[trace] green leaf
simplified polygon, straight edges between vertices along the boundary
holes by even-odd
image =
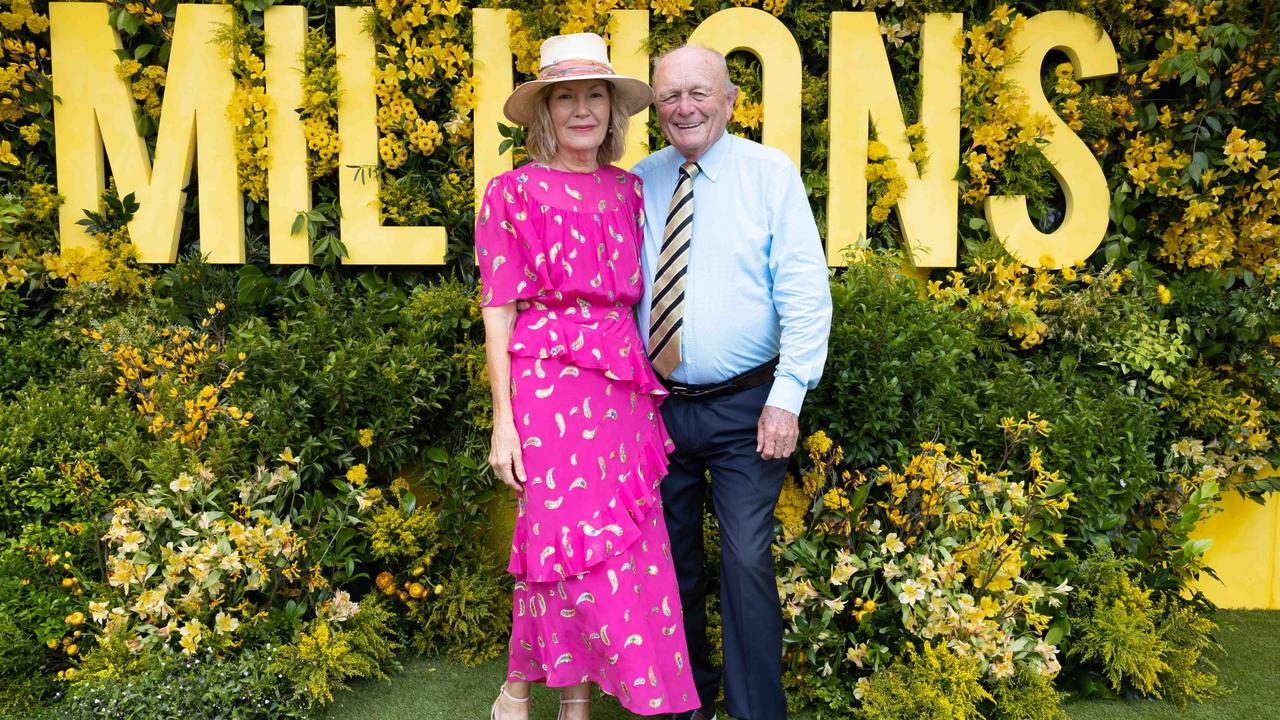
[[[427,458],[431,461],[440,464],[448,464],[448,453],[442,448],[434,447],[427,450]]]
[[[1184,554],[1189,558],[1193,558],[1203,556],[1209,549],[1212,545],[1214,540],[1205,538],[1203,539],[1190,539],[1183,543],[1182,548]]]

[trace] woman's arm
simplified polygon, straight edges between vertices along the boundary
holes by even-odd
[[[522,486],[526,480],[519,437],[516,430],[511,402],[511,364],[508,349],[517,313],[515,303],[509,303],[499,306],[482,308],[482,317],[485,329],[485,346],[493,409],[493,427],[489,463],[501,480],[517,492],[522,492]]]

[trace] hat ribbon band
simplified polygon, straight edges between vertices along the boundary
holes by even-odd
[[[583,75],[600,74],[613,75],[615,71],[609,66],[596,63],[567,65],[568,61],[563,61],[540,69],[538,79],[542,80],[562,78]]]

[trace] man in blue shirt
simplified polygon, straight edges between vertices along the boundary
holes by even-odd
[[[679,718],[710,718],[722,676],[709,660],[705,611],[705,567],[702,528],[710,470],[710,499],[718,519],[721,550],[721,604],[726,710],[739,720],[785,720],[786,703],[781,684],[782,620],[772,555],[773,513],[799,432],[798,418],[806,391],[817,384],[825,361],[831,314],[828,272],[821,242],[799,173],[786,154],[725,132],[739,90],[730,81],[722,54],[690,45],[665,54],[655,62],[653,82],[660,125],[671,145],[641,161],[632,171],[643,179],[647,222],[643,255],[646,294],[639,306],[639,327],[648,332],[649,356],[671,392],[661,411],[676,445],[662,493],[684,611],[691,666],[703,709]]]

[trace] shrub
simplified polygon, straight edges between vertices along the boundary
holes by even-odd
[[[342,593],[328,611],[323,612],[290,644],[280,648],[268,670],[286,678],[293,687],[295,696],[306,700],[309,708],[333,701],[333,691],[347,688],[345,680],[356,678],[388,678],[387,671],[400,669],[393,659],[397,645],[387,638],[392,634],[388,625],[391,615],[374,596],[357,607]]]
[[[139,432],[127,404],[114,398],[100,400],[91,389],[80,386],[25,387],[10,402],[0,402],[0,535],[17,536],[24,524],[54,517],[73,522],[95,521],[121,492],[131,489],[134,479],[128,459]]]
[[[1020,671],[1014,677],[994,684],[991,688],[992,699],[982,716],[988,720],[1069,720],[1068,716],[1061,706],[1059,695],[1049,677],[1039,673]]]
[[[453,565],[435,592],[436,596],[432,603],[409,606],[408,618],[418,626],[414,644],[421,652],[437,647],[466,664],[473,665],[498,657],[505,651],[510,633],[510,612],[511,596],[510,579],[497,564],[467,564]]]
[[[918,653],[914,646],[908,646],[905,655],[871,678],[862,688],[862,705],[855,715],[859,720],[915,720],[919,718],[930,718],[934,720],[976,720],[982,717],[979,706],[992,698],[980,682],[982,672],[975,660],[955,653],[941,643],[935,644],[925,642]]]
[[[310,713],[292,701],[290,687],[268,669],[276,652],[268,645],[261,648],[247,648],[236,656],[221,656],[207,650],[194,656],[186,656],[161,648],[147,653],[143,661],[144,669],[131,673],[126,679],[117,679],[112,675],[99,678],[87,677],[73,682],[57,703],[33,713],[32,720],[171,720],[179,717],[191,720],[218,720],[229,715],[245,720],[279,720],[308,718]]]

